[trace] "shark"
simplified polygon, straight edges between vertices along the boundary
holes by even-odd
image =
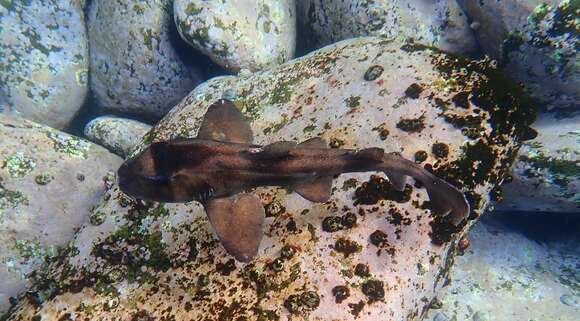
[[[311,202],[326,202],[331,198],[333,178],[343,173],[360,172],[383,172],[397,190],[404,190],[407,177],[411,177],[420,182],[430,197],[431,208],[441,215],[449,216],[451,222],[457,225],[467,218],[470,210],[464,194],[450,184],[413,162],[396,153],[387,153],[383,148],[345,149],[329,148],[324,139],[316,137],[298,143],[294,141],[277,141],[263,146],[254,144],[252,129],[239,109],[229,100],[221,99],[211,104],[204,116],[196,138],[179,138],[152,143],[135,156],[125,161],[117,171],[120,190],[130,196],[137,199],[168,203],[197,201],[202,204],[213,228],[225,250],[239,262],[249,262],[257,255],[264,232],[265,210],[259,198],[251,193],[251,189],[262,186],[285,186]]]

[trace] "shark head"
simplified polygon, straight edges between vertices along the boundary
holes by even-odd
[[[191,171],[183,171],[184,165],[185,151],[189,154],[195,153],[195,146],[189,146],[188,149],[180,148],[181,143],[177,141],[152,143],[149,147],[133,158],[128,160],[118,169],[119,187],[123,192],[136,198],[162,202],[186,202],[194,200],[201,201],[211,196],[212,188],[207,183],[206,177],[201,173],[192,175]]]

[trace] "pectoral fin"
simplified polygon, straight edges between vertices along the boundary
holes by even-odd
[[[329,200],[331,195],[332,182],[333,176],[323,176],[319,177],[312,181],[301,181],[293,185],[294,191],[306,199],[313,202],[325,202]]]
[[[223,99],[212,104],[208,109],[204,117],[202,124],[198,133],[198,138],[239,143],[251,143],[253,140],[253,135],[250,125],[244,119],[242,114],[231,101]]]
[[[260,201],[256,196],[248,194],[240,194],[226,198],[212,199],[205,204],[205,209],[210,221],[222,244],[228,253],[235,257],[236,260],[243,262],[248,262],[257,254],[260,243],[263,236],[263,224],[265,217],[265,211]]]

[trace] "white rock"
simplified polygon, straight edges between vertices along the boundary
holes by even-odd
[[[175,0],[174,5],[175,21],[181,36],[184,40],[210,57],[213,61],[226,68],[236,72],[242,69],[259,70],[285,62],[294,56],[296,32],[295,13],[295,0],[289,0],[240,0],[213,1],[191,0]]]
[[[580,312],[580,305],[573,305],[574,300],[580,300],[580,290],[578,286],[580,254],[578,241],[564,241],[541,244],[522,235],[493,220],[483,219],[468,234],[470,244],[464,255],[456,257],[455,265],[450,274],[451,283],[439,294],[442,304],[440,309],[431,309],[425,320],[438,321],[438,315],[443,314],[448,316],[447,320],[545,320],[576,321]],[[560,301],[562,297],[566,297],[568,305]]]
[[[155,118],[160,118],[193,88],[201,80],[197,71],[184,63],[173,46],[171,36],[173,25],[171,17],[171,0],[165,0],[146,2],[134,0],[121,2],[104,0],[95,0],[89,5],[88,22],[91,68],[91,88],[95,95],[96,103],[105,109]]]
[[[419,43],[439,48],[453,53],[466,54],[476,52],[477,44],[464,14],[455,1],[380,0],[376,1],[360,0],[337,1],[331,0],[297,0],[297,12],[301,41],[309,41],[308,46],[318,48],[343,39],[362,36],[371,36],[412,38]]]
[[[0,9],[0,112],[7,114],[16,115],[59,129],[67,126],[84,102],[88,87],[88,52],[83,9],[79,1],[1,1]]]
[[[16,296],[31,284],[27,275],[40,266],[45,255],[52,256],[58,248],[64,245],[72,238],[74,229],[80,227],[92,206],[97,204],[104,190],[105,184],[103,180],[108,171],[116,170],[122,160],[101,147],[79,138],[21,119],[0,115],[0,205],[0,314],[6,312],[9,306],[9,297]]]
[[[25,320],[36,314],[44,319],[59,319],[67,314],[74,319],[151,319],[262,320],[266,319],[295,320],[419,320],[423,310],[444,282],[455,252],[457,236],[443,231],[448,226],[420,205],[427,200],[425,190],[408,186],[410,199],[399,202],[379,198],[393,198],[379,186],[387,189],[388,182],[375,179],[366,184],[370,174],[344,174],[335,181],[331,200],[323,204],[312,203],[283,188],[261,188],[256,190],[267,210],[266,232],[256,259],[251,264],[241,265],[227,255],[215,237],[200,204],[142,204],[128,199],[114,186],[93,213],[101,213],[102,220],[84,225],[76,236],[68,256],[53,265],[45,284],[52,284],[59,292],[48,291],[41,285],[31,291],[49,299],[37,306],[25,297],[10,320]],[[501,90],[519,96],[501,81],[502,89],[494,87],[500,77],[484,62],[463,61],[432,50],[373,38],[361,38],[342,42],[267,71],[248,76],[215,78],[197,87],[144,137],[142,148],[151,142],[176,137],[194,137],[207,106],[220,98],[229,96],[250,120],[257,145],[282,140],[302,140],[321,135],[334,147],[357,148],[378,146],[412,159],[418,150],[429,151],[439,142],[436,154],[427,153],[425,161],[434,166],[436,172],[467,191],[476,215],[482,212],[489,200],[488,194],[498,178],[507,173],[509,156],[515,151],[514,135],[527,125],[514,121],[505,126],[504,112],[515,116],[527,110],[514,99],[514,105],[506,104]],[[356,216],[356,225],[341,231],[327,232],[322,227],[325,217]],[[446,120],[466,117],[479,115],[478,130],[462,131]],[[500,101],[501,107],[487,104],[456,107],[452,101],[463,102],[457,95],[462,92],[488,102]],[[346,285],[351,293],[342,303],[336,303],[332,288]],[[353,274],[358,264],[368,265],[371,276]],[[355,204],[355,199],[369,205]]]
[[[94,119],[85,126],[84,135],[90,140],[107,148],[114,153],[122,157],[128,156],[132,149],[151,128],[150,125],[135,120],[113,116],[102,116]]]
[[[506,211],[518,210],[523,211],[566,212],[580,213],[580,113],[570,117],[561,119],[559,114],[542,114],[532,126],[538,131],[538,136],[533,140],[525,142],[521,148],[516,161],[511,171],[513,181],[503,187],[503,201],[497,204],[496,209]]]
[[[546,104],[548,109],[579,108],[580,94],[580,58],[578,50],[580,46],[580,22],[578,18],[580,11],[577,0],[506,0],[502,1],[490,0],[473,1],[469,0],[457,0],[470,18],[480,24],[475,33],[485,53],[502,62],[507,73],[516,79],[525,83],[531,95]]]

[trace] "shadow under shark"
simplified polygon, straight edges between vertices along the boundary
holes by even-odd
[[[192,139],[177,139],[164,142],[155,142],[135,157],[126,161],[118,170],[119,186],[123,192],[135,198],[161,202],[182,202],[197,201],[202,203],[213,227],[226,251],[239,261],[248,262],[256,255],[263,235],[264,208],[256,195],[239,193],[258,186],[288,186],[306,199],[315,202],[325,202],[330,198],[333,176],[344,173],[378,171],[384,172],[396,189],[403,190],[406,176],[410,176],[421,182],[428,192],[433,209],[442,215],[450,215],[451,222],[457,225],[469,215],[469,206],[463,194],[454,187],[412,162],[396,154],[386,154],[382,148],[369,148],[360,150],[346,149],[330,149],[322,138],[312,138],[299,144],[291,141],[280,141],[264,146],[252,144],[253,135],[250,127],[239,110],[229,100],[219,100],[210,106],[205,115],[197,137]]]

